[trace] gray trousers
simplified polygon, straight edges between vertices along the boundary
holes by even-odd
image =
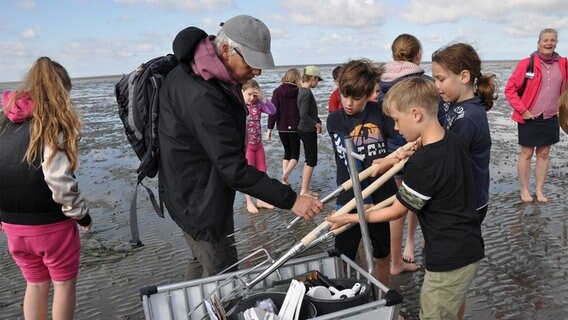
[[[191,249],[191,252],[185,277],[186,280],[191,280],[216,275],[225,269],[238,261],[238,257],[236,248],[234,245],[235,242],[234,237],[224,237],[219,243],[215,244],[206,241],[196,240],[192,237],[184,232],[182,232],[186,241]],[[236,266],[229,271],[236,271],[237,267]]]

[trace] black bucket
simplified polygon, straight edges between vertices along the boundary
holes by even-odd
[[[340,286],[347,288],[352,288],[356,283],[360,283],[366,287],[365,292],[354,296],[349,298],[332,300],[328,299],[320,299],[311,297],[306,295],[304,299],[309,301],[313,303],[316,308],[318,315],[323,315],[331,313],[353,307],[362,305],[370,301],[369,300],[371,290],[370,286],[367,281],[363,280],[349,279],[329,279],[334,283]]]
[[[232,315],[230,319],[238,320],[238,314],[243,312],[248,309],[256,306],[257,302],[270,298],[279,309],[282,305],[286,295],[286,293],[280,292],[264,292],[262,293],[254,294],[238,302]],[[316,308],[313,303],[307,300],[308,296],[305,296],[303,300],[301,305],[299,318],[301,320],[308,319],[316,317],[317,313]]]

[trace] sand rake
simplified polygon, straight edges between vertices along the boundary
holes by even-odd
[[[298,243],[293,246],[283,255],[254,279],[246,284],[247,289],[251,289],[258,283],[264,279],[291,258],[296,255],[304,251],[315,241],[323,242],[325,237],[331,237],[335,236],[334,231],[332,236],[330,233],[331,225],[328,221],[324,221],[300,240]],[[379,177],[359,194],[362,199],[367,198],[386,182],[402,169],[407,160],[405,159],[399,162],[386,172]],[[354,192],[356,197],[350,201],[332,215],[348,214],[350,212],[357,206],[357,192]],[[395,199],[391,197],[372,208],[386,207],[391,204]],[[344,227],[343,231],[347,230],[349,227]],[[365,242],[365,237],[363,233],[363,239]],[[358,202],[362,205],[362,201]]]

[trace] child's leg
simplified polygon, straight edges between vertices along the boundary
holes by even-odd
[[[386,256],[388,257],[377,259],[375,259],[375,275],[376,279],[380,281],[384,285],[388,286],[389,282],[389,268],[390,256]]]
[[[310,166],[306,163],[303,168],[302,182],[300,194],[303,195],[318,196],[317,193],[310,191],[309,187],[310,187],[312,175],[313,175],[314,167]]]
[[[547,202],[548,200],[543,193],[543,188],[546,177],[548,171],[549,163],[550,158],[549,157],[551,146],[540,146],[536,148],[536,163],[535,167],[536,179],[536,192],[537,201],[542,202]]]
[[[300,139],[297,133],[287,133],[288,139],[287,139],[289,151],[288,155],[289,159],[285,167],[284,167],[282,179],[283,183],[289,184],[289,176],[295,168],[298,162],[300,149]]]
[[[405,247],[403,255],[403,258],[405,261],[414,263],[415,261],[414,253],[415,247],[415,236],[418,222],[417,215],[410,210],[407,215],[407,235]]]
[[[247,194],[245,196],[246,201],[247,211],[252,214],[256,214],[260,212],[259,211],[257,207],[255,205],[252,197]]]
[[[254,145],[252,145],[248,144],[246,150],[246,157],[248,165],[256,167],[256,150]],[[256,207],[252,198],[252,197],[247,194],[245,196],[246,201],[247,211],[252,214],[260,213],[259,212],[259,211]]]
[[[74,318],[74,314],[76,302],[76,283],[77,277],[66,281],[59,282],[57,281],[53,281],[54,288],[54,292],[52,308],[52,316],[53,320],[71,320]]]
[[[302,133],[301,138],[304,145],[305,157],[305,164],[303,169],[302,182],[300,194],[310,195],[317,196],[317,194],[310,191],[310,186],[313,173],[314,169],[317,164],[317,132],[310,132],[308,133]]]
[[[533,153],[534,148],[532,147],[521,146],[521,151],[518,160],[517,166],[520,185],[521,191],[521,200],[524,202],[532,202],[533,200],[529,190],[529,181],[531,161]]]
[[[39,319],[43,320],[47,319],[47,309],[48,297],[50,286],[50,281],[46,281],[44,282],[36,283],[32,283],[28,282],[26,288],[23,304],[24,318],[27,319]]]
[[[255,153],[255,158],[256,167],[259,171],[266,172],[266,165],[265,152],[262,144],[258,144]],[[270,209],[274,209],[274,206],[270,204],[259,199],[257,199],[256,205],[259,207]]]
[[[391,256],[390,275],[396,276],[404,272],[412,272],[418,270],[419,266],[413,263],[405,263],[401,252],[402,248],[402,243],[404,228],[406,214],[404,216],[396,220],[390,222],[390,236]]]

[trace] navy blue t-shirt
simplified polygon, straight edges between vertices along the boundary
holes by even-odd
[[[363,111],[351,116],[347,115],[343,109],[338,110],[329,114],[327,121],[327,130],[332,138],[334,145],[344,147],[344,141],[345,137],[351,137],[354,145],[354,150],[365,157],[364,161],[357,160],[357,166],[360,172],[369,167],[375,159],[386,157],[388,154],[387,139],[396,134],[391,121],[384,116],[378,104],[374,102],[368,102]],[[393,179],[389,179],[385,184],[372,194],[371,199],[366,199],[365,203],[378,203],[391,196],[397,192],[396,184]],[[337,168],[336,182],[339,185],[350,179],[346,157],[343,153],[334,148],[335,157]],[[353,191],[346,191],[339,195],[336,201],[337,205],[342,206],[354,198]],[[373,178],[369,178],[361,183],[362,190],[375,180]]]

